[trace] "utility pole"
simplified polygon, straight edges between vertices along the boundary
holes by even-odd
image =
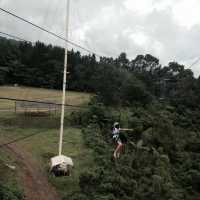
[[[62,155],[62,149],[63,135],[64,123],[65,107],[65,101],[66,85],[67,71],[68,59],[67,61],[68,51],[68,44],[66,41],[65,45],[65,49],[64,64],[63,81],[63,88],[62,103],[61,116],[60,127],[60,131],[59,148],[59,156]],[[67,5],[66,22],[66,39],[68,42],[68,34],[69,18],[70,4],[70,0],[67,0]]]

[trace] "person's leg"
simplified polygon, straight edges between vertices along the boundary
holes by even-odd
[[[117,146],[114,151],[114,154],[113,155],[116,160],[117,156],[117,153],[118,143]]]
[[[121,149],[122,149],[123,144],[120,142],[119,141],[116,149],[115,148],[114,154],[114,158],[115,158],[119,157]]]
[[[122,143],[119,148],[117,154],[118,159],[123,150],[123,145],[124,147],[123,143]]]

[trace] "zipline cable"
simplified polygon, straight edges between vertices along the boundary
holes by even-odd
[[[23,99],[12,98],[4,97],[0,97],[0,100],[5,100],[16,101],[35,103],[39,103],[49,105],[53,105],[62,106],[62,104],[50,102],[40,101],[33,100]],[[66,108],[67,107],[82,108],[89,108],[89,106],[81,106],[68,104],[64,104]]]
[[[105,57],[103,56],[102,56],[84,47],[69,40],[67,40],[63,37],[57,34],[42,27],[27,20],[26,19],[19,16],[11,12],[0,7],[0,9],[1,11],[6,13],[16,18],[37,28],[47,33],[64,41],[70,44],[87,52],[91,54],[97,55],[95,56],[102,58],[100,57]],[[190,65],[188,69],[189,69],[195,65],[200,61],[200,56],[195,62]],[[26,40],[18,38],[20,37],[13,36],[12,37],[14,37],[18,39],[24,41],[28,41]],[[2,32],[1,33],[11,37],[10,35]],[[30,42],[29,40],[28,42]]]
[[[44,17],[41,23],[41,26],[45,26],[46,23],[46,28],[51,29],[51,28],[54,23],[54,21],[52,21],[57,19],[57,11],[58,7],[61,7],[59,6],[63,4],[57,2],[57,0],[52,0],[52,3],[49,3],[47,9],[46,7]],[[42,33],[40,32],[38,36],[39,36],[38,39],[39,41],[43,40],[41,39],[43,36],[43,31]],[[51,14],[51,20],[49,20],[50,18],[50,12]],[[58,39],[57,37],[56,41]],[[54,12],[51,11],[53,10]]]
[[[23,39],[20,37],[7,33],[0,31],[0,34],[10,37],[14,39],[15,39],[26,42],[31,43],[32,43],[32,42],[25,39]]]
[[[190,69],[195,65],[199,63],[200,59],[200,57],[198,58],[196,59],[198,60],[196,60],[190,65],[188,69]]]
[[[69,40],[68,40],[65,38],[57,34],[42,27],[32,22],[31,22],[28,20],[13,13],[0,7],[0,11],[1,11],[10,15],[18,19],[35,27],[49,34],[66,42],[74,46],[87,52],[91,54],[93,54],[99,57],[105,57],[103,56],[102,56],[84,47]]]
[[[44,132],[39,131],[38,133],[38,131],[34,133],[27,136],[17,138],[6,143],[0,144],[0,148],[3,148],[8,145],[19,142],[26,139],[34,136],[39,134],[43,134],[45,132],[43,131]],[[44,131],[47,132],[49,131]]]

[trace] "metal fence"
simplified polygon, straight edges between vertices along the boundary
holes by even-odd
[[[18,99],[10,98],[0,97],[0,112],[15,112],[16,114],[33,115],[55,115],[59,113],[60,113],[61,108],[62,104],[59,104],[55,102],[49,101],[38,101],[34,100]],[[71,105],[65,104],[65,108],[66,112],[76,111],[82,109],[89,108],[86,106],[81,106]]]
[[[59,111],[60,107],[59,105],[53,104],[49,104],[53,102],[49,102],[44,103],[38,102],[19,101],[15,101],[15,113],[33,114],[47,114],[55,114]]]

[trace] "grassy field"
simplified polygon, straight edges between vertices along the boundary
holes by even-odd
[[[57,103],[61,103],[62,93],[62,91],[45,89],[40,88],[22,87],[0,86],[0,97],[14,98],[19,99],[35,100],[42,101],[49,101]],[[92,95],[87,93],[77,92],[67,91],[66,94],[66,104],[75,105],[83,105],[87,104],[90,99]],[[0,100],[0,109],[10,109],[14,108],[14,103],[10,101]]]
[[[17,141],[17,144],[26,151],[32,154],[33,158],[45,169],[48,175],[48,163],[51,156],[56,155],[58,151],[59,131],[59,124],[60,120],[59,117],[52,117],[48,116],[44,117],[26,117],[20,113],[16,115],[12,112],[2,111],[0,113],[0,144],[12,141],[19,138],[23,138],[30,135],[37,134],[33,136],[22,140]],[[79,175],[93,165],[93,160],[92,151],[85,146],[82,133],[80,128],[65,126],[63,142],[63,154],[72,157],[75,167],[71,177],[56,178],[49,175],[50,182],[55,185],[61,196],[79,190]],[[0,96],[2,97],[23,98],[43,100],[57,100],[61,99],[61,92],[51,90],[31,88],[0,87]],[[69,92],[67,98],[67,103],[75,105],[81,105],[86,104],[89,100],[91,95],[82,93]],[[6,151],[0,148],[0,157],[2,162],[8,162],[8,158],[4,156]],[[11,106],[9,102],[4,101],[0,103],[0,108],[5,109]],[[0,163],[0,171],[2,174],[5,167]],[[16,165],[14,159],[10,160],[10,164]]]
[[[36,135],[26,139],[16,142],[21,147],[26,151],[32,154],[33,158],[39,162],[47,172],[48,170],[48,165],[50,157],[56,155],[58,151],[59,127],[59,121],[55,119],[39,118],[32,119],[30,118],[21,118],[21,119],[16,116],[0,124],[1,125],[0,138],[1,143],[9,142],[19,138],[19,139],[36,133]],[[78,182],[80,173],[84,172],[84,170],[88,170],[93,163],[92,155],[92,151],[84,145],[83,137],[80,129],[72,127],[65,127],[63,142],[63,154],[72,157],[75,167],[73,171],[72,176],[69,177],[57,178],[49,176],[50,180],[56,187],[62,196],[68,193],[73,192],[79,190]],[[1,155],[2,151],[0,149]]]

